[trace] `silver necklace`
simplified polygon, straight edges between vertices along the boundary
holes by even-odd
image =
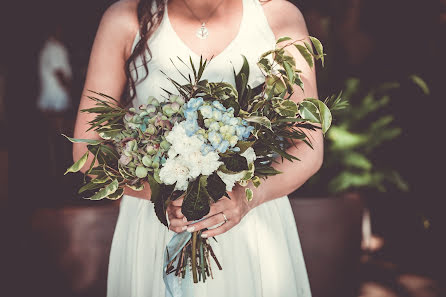
[[[202,21],[201,19],[197,17],[193,11],[187,4],[185,0],[183,0],[184,3],[189,10],[192,14],[201,24],[200,28],[197,29],[195,34],[198,38],[202,39],[206,39],[208,37],[209,33],[209,31],[206,26],[206,23],[214,13],[220,5],[225,0],[221,0],[219,4],[213,9],[211,13],[208,17],[206,21]]]

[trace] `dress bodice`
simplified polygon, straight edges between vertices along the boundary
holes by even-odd
[[[239,30],[235,38],[217,55],[208,63],[204,72],[202,78],[212,82],[224,81],[235,85],[233,70],[239,71],[243,63],[243,54],[247,59],[250,67],[250,71],[248,83],[251,87],[255,87],[264,81],[264,76],[256,64],[261,54],[275,48],[275,36],[267,20],[259,0],[243,0],[243,13]],[[145,79],[139,81],[136,86],[136,95],[132,103],[135,107],[145,103],[149,95],[161,100],[168,95],[163,89],[167,90],[173,93],[178,93],[174,86],[163,73],[180,83],[187,83],[177,70],[187,75],[192,72],[176,57],[180,57],[188,65],[190,56],[195,65],[199,65],[200,56],[190,49],[177,34],[170,23],[167,10],[167,1],[165,1],[164,15],[159,25],[147,41],[152,55],[147,54],[149,74]],[[135,80],[137,70],[139,78],[146,76],[142,62],[143,58],[139,57],[136,61],[136,69],[131,72]],[[139,31],[135,37],[132,47],[132,52],[140,38]]]

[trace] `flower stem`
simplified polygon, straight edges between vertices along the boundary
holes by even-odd
[[[199,231],[195,231],[192,235],[192,257],[192,267],[193,279],[194,283],[198,283],[197,268],[196,258],[196,254],[197,232]]]

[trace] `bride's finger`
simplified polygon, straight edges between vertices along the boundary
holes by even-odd
[[[171,221],[170,219],[169,229],[175,232],[180,233],[184,231],[187,227],[186,224],[188,224],[181,219],[172,219]]]
[[[222,213],[218,213],[213,216],[193,224],[188,225],[187,230],[187,231],[191,232],[198,231],[205,228],[209,228],[214,226],[220,223],[224,223],[224,217],[220,214]]]
[[[235,223],[230,220],[227,221],[227,222],[223,224],[216,228],[207,230],[203,232],[202,233],[201,235],[204,239],[205,238],[216,236],[228,231],[229,230],[236,225]]]

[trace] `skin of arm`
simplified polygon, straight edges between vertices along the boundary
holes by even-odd
[[[316,131],[304,130],[313,145],[313,149],[301,141],[296,141],[294,146],[290,147],[286,152],[299,158],[301,160],[292,162],[284,159],[283,163],[279,157],[273,167],[283,173],[263,179],[261,185],[257,188],[250,183],[247,187],[251,188],[254,194],[253,199],[248,202],[245,195],[245,188],[238,185],[228,194],[231,199],[224,197],[212,205],[210,211],[205,220],[192,224],[185,222],[180,208],[181,200],[171,206],[168,212],[171,224],[170,228],[176,232],[181,232],[187,228],[188,232],[196,231],[214,226],[224,221],[222,211],[229,221],[216,228],[210,229],[202,233],[203,237],[215,236],[226,232],[239,223],[248,212],[259,205],[266,202],[289,194],[301,186],[320,169],[323,161],[323,136],[321,130],[317,129]],[[299,9],[290,2],[283,0],[273,0],[264,4],[265,14],[276,39],[282,36],[288,36],[295,40],[304,40],[311,43],[308,37],[309,33],[303,16]],[[310,67],[294,46],[289,46],[285,49],[296,59],[296,68],[302,70],[301,78],[304,83],[304,93],[298,86],[294,86],[294,92],[290,99],[298,103],[307,97],[318,98],[315,69]],[[285,45],[287,41],[278,45]]]
[[[136,15],[136,9],[137,1],[131,0],[122,0],[110,6],[103,15],[99,25],[93,45],[88,66],[86,78],[74,128],[74,138],[95,139],[101,139],[96,131],[91,130],[87,132],[86,131],[90,126],[87,122],[92,120],[96,115],[79,111],[82,109],[91,108],[95,106],[95,102],[86,97],[88,94],[88,90],[98,91],[106,94],[120,101],[127,80],[125,72],[125,62],[131,53],[131,46],[139,26]],[[150,199],[150,186],[146,182],[143,191],[135,191],[127,187],[124,189],[124,194],[143,199]],[[87,144],[83,143],[73,143],[73,160],[78,160],[87,150]],[[92,154],[89,154],[86,164],[79,170],[84,173],[87,171],[93,159]],[[95,166],[99,164],[96,160]]]

